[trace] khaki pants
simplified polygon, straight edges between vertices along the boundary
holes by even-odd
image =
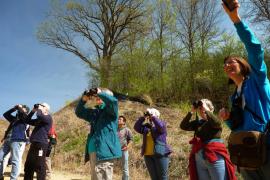
[[[52,169],[51,166],[51,158],[50,157],[46,157],[46,180],[51,180]]]
[[[89,154],[90,158],[90,168],[91,180],[97,180],[96,171],[95,173],[96,159],[96,153],[92,152],[94,153],[91,153]]]
[[[95,169],[98,180],[113,180],[113,166],[114,164],[112,160],[106,160],[108,161],[103,161],[97,162],[96,167]]]
[[[114,163],[112,162],[115,160],[109,160],[101,161],[97,162],[96,159],[96,153],[90,153],[90,156],[91,180],[113,180],[113,167]]]

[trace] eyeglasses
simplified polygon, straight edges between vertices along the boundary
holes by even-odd
[[[237,63],[239,63],[235,60],[229,60],[225,62],[223,66],[229,65]]]

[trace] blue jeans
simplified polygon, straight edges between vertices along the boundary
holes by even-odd
[[[200,150],[195,156],[196,165],[198,178],[200,180],[225,180],[227,179],[227,175],[226,171],[225,162],[223,156],[217,155],[218,156],[218,160],[216,162],[212,163],[211,163],[206,159],[205,159],[203,154],[203,150]]]
[[[3,145],[0,150],[0,172],[2,177],[3,175],[3,161],[5,156],[10,152],[11,152],[11,163],[12,167],[10,177],[11,180],[16,180],[18,177],[20,173],[20,165],[22,158],[23,153],[25,148],[26,143],[24,142],[19,142],[5,141]]]
[[[267,151],[267,160],[266,164],[263,165],[263,166],[256,170],[247,170],[240,168],[240,173],[244,180],[269,180],[270,178],[270,148],[268,148]]]
[[[168,173],[169,157],[167,156],[163,156],[161,157],[153,155],[145,155],[144,158],[146,165],[147,168],[149,173],[152,180],[168,180]]]
[[[128,151],[122,151],[122,167],[123,169],[122,180],[128,180],[129,178],[129,172],[128,159],[129,155]]]

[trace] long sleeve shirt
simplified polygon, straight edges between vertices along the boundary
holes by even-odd
[[[208,141],[212,139],[219,139],[221,136],[222,128],[222,124],[220,120],[210,112],[208,111],[206,111],[207,116],[207,120],[201,119],[191,120],[192,116],[193,115],[189,112],[180,123],[180,128],[187,131],[194,131],[196,137],[198,137],[204,142]]]
[[[38,117],[34,119],[32,119],[32,117],[35,113],[32,111],[29,113],[27,117],[25,122],[30,125],[34,126],[34,128],[32,132],[30,137],[30,141],[31,143],[36,142],[46,144],[48,144],[48,133],[52,126],[52,119],[51,115],[45,115],[40,111],[42,110],[37,110],[36,116]]]
[[[240,22],[235,25],[236,29],[239,36],[242,42],[243,42],[248,53],[248,62],[251,66],[252,70],[250,74],[242,84],[242,96],[244,100],[246,106],[254,112],[258,116],[262,118],[255,117],[251,112],[244,108],[243,119],[243,123],[237,128],[233,131],[257,131],[264,132],[267,123],[270,119],[270,88],[269,81],[267,77],[267,69],[266,65],[264,61],[264,51],[261,44],[249,28],[244,22]],[[231,127],[232,122],[230,118],[226,122],[229,127]],[[232,100],[237,97],[233,96],[232,95],[231,99]]]
[[[150,127],[145,125],[145,123],[144,125],[145,117],[140,117],[136,122],[134,126],[134,130],[139,133],[143,135],[143,143],[141,149],[141,155],[143,155],[145,151],[146,145],[146,136],[149,131],[151,131],[154,141],[158,140],[166,144],[166,154],[170,154],[172,152],[170,147],[167,143],[166,136],[167,138],[167,132],[166,123],[156,117],[153,116],[151,117],[153,125],[150,130]]]
[[[121,146],[119,140],[117,132],[118,126],[118,100],[114,97],[107,94],[103,92],[98,94],[98,97],[102,99],[103,104],[95,108],[85,108],[85,102],[80,100],[75,110],[75,114],[80,118],[90,123],[91,123],[91,133],[87,140],[87,150],[94,148],[97,156],[97,161],[114,159],[122,156]]]
[[[13,116],[12,113],[13,113],[18,109],[14,108],[11,108],[11,109],[4,113],[3,116],[8,120],[10,124],[5,134],[6,137],[8,133],[9,135],[10,133],[10,140],[13,141],[27,141],[26,133],[27,125],[24,121],[24,119],[27,115],[26,113],[22,113],[21,116]]]

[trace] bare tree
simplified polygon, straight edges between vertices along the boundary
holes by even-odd
[[[265,30],[267,35],[269,34],[270,30],[270,0],[242,0],[240,3],[244,6],[245,10],[244,12],[246,18],[252,18],[252,21],[257,24]]]
[[[195,51],[201,50],[200,55],[203,56],[209,48],[207,47],[210,41],[217,36],[217,29],[216,25],[217,25],[220,14],[217,7],[220,3],[215,0],[181,0],[176,3],[177,25],[178,36],[181,43],[187,51],[186,52],[186,56],[189,61],[190,66],[190,70],[189,75],[191,84],[192,92],[194,89],[194,82],[195,62],[199,59],[195,55]]]
[[[140,27],[142,26],[143,8],[143,0],[87,0],[79,3],[74,1],[68,2],[64,8],[62,5],[54,6],[50,13],[47,21],[40,25],[37,35],[39,41],[54,47],[59,48],[72,53],[89,66],[89,68],[97,72],[100,76],[100,82],[101,86],[109,86],[112,61],[112,56],[116,53],[118,45],[122,43],[130,36],[130,32],[135,33],[140,32]]]

